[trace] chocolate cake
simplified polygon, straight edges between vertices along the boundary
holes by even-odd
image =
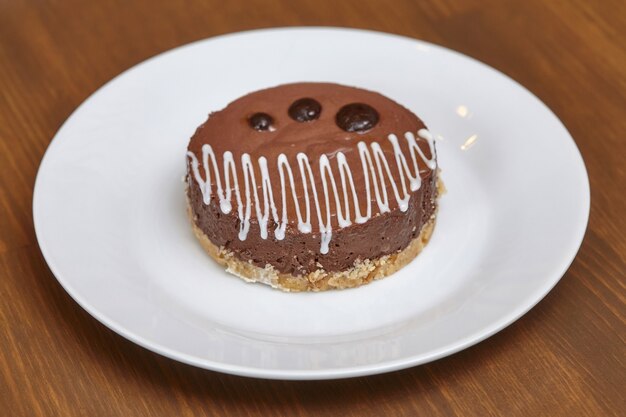
[[[438,193],[438,173],[434,141],[423,122],[409,110],[380,94],[362,89],[327,83],[295,83],[258,91],[237,99],[222,110],[211,114],[190,139],[187,155],[187,192],[189,211],[194,232],[206,251],[230,272],[249,281],[257,281],[288,291],[318,290],[355,287],[395,272],[415,257],[427,243],[434,228]]]

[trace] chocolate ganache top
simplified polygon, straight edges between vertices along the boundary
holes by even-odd
[[[255,225],[266,211],[270,224],[268,234],[272,236],[277,223],[273,220],[284,219],[287,232],[297,230],[315,233],[329,232],[399,208],[405,211],[411,194],[419,190],[421,182],[432,177],[436,165],[432,138],[421,120],[410,111],[387,97],[371,91],[329,83],[294,83],[257,91],[235,100],[222,110],[210,114],[208,119],[196,131],[189,144],[190,179],[210,180],[212,189],[208,200],[219,204],[217,175],[224,194],[221,200],[227,200],[230,189],[230,204],[221,205],[223,211],[234,211],[246,215],[246,203],[250,203],[248,218]],[[234,185],[233,167],[237,177],[238,191]],[[264,203],[272,198],[275,205],[269,207]],[[307,208],[311,219],[306,226],[306,220]],[[354,191],[350,185],[349,172],[354,184]],[[195,178],[192,172],[194,160],[196,164]],[[253,179],[258,195],[255,201]],[[264,191],[264,178],[269,180],[265,185],[268,189]],[[413,142],[404,135],[413,135]]]

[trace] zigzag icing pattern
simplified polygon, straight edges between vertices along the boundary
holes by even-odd
[[[208,143],[202,146],[201,162],[193,152],[188,151],[187,156],[196,182],[200,188],[204,203],[208,205],[213,197],[213,181],[220,209],[226,215],[234,209],[231,204],[233,189],[235,195],[237,214],[240,221],[239,240],[246,240],[249,231],[253,200],[261,237],[266,240],[268,236],[268,222],[270,215],[277,226],[273,232],[277,240],[283,240],[288,221],[287,206],[287,187],[291,190],[298,222],[297,227],[301,233],[312,233],[311,215],[314,210],[317,217],[321,239],[320,253],[328,254],[332,233],[330,199],[334,198],[338,224],[342,229],[354,223],[363,224],[372,217],[372,187],[380,215],[390,211],[386,180],[389,181],[399,209],[403,212],[407,210],[411,193],[422,187],[418,164],[418,156],[431,171],[437,168],[433,137],[427,129],[420,129],[416,134],[428,142],[431,158],[427,158],[417,144],[415,135],[409,131],[404,134],[409,150],[409,159],[403,154],[397,136],[391,133],[387,138],[391,143],[394,151],[396,167],[400,180],[400,185],[394,180],[391,165],[384,154],[379,143],[375,141],[369,144],[361,141],[357,145],[365,181],[367,208],[365,213],[361,213],[358,196],[360,191],[355,186],[351,169],[343,152],[337,152],[335,160],[344,196],[340,196],[335,174],[328,156],[322,155],[318,161],[318,169],[315,173],[305,153],[297,153],[296,158],[304,193],[304,207],[300,207],[296,192],[293,170],[286,154],[279,154],[275,166],[279,173],[282,205],[280,215],[274,200],[267,159],[262,155],[257,160],[261,178],[262,201],[259,195],[253,161],[248,153],[242,154],[240,164],[244,181],[244,193],[243,198],[237,174],[237,165],[230,150],[223,153],[222,175],[212,148]],[[315,174],[321,176],[322,190],[316,188]],[[350,196],[355,210],[354,217],[350,212]],[[320,194],[324,200],[325,214],[320,204]],[[204,174],[204,180],[199,171],[202,167]]]

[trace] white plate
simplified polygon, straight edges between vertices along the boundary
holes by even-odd
[[[34,193],[34,220],[40,247],[51,269],[68,293],[90,314],[121,335],[153,351],[196,366],[229,373],[266,378],[301,379],[337,378],[378,373],[409,367],[443,357],[481,341],[519,318],[547,294],[568,268],[582,241],[589,213],[589,185],[582,158],[566,129],[544,104],[517,83],[480,62],[432,44],[386,34],[354,30],[322,28],[295,28],[254,31],[204,40],[161,54],[127,71],[101,88],[77,109],[55,136],[40,166]],[[320,293],[285,293],[229,276],[206,256],[192,235],[185,213],[183,181],[187,140],[210,111],[218,109],[245,93],[268,86],[303,80],[336,82],[376,90],[414,110],[440,139],[436,145],[448,193],[442,198],[437,227],[429,245],[419,257],[394,276],[358,289]]]

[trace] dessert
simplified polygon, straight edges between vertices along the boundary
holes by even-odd
[[[383,95],[367,90],[328,83],[294,83],[257,91],[235,100],[222,110],[211,114],[192,136],[187,151],[187,189],[188,209],[195,235],[210,256],[232,273],[249,281],[261,282],[286,291],[320,290],[355,287],[395,272],[415,257],[427,243],[434,228],[438,193],[438,173],[434,141],[423,122],[409,110]]]

